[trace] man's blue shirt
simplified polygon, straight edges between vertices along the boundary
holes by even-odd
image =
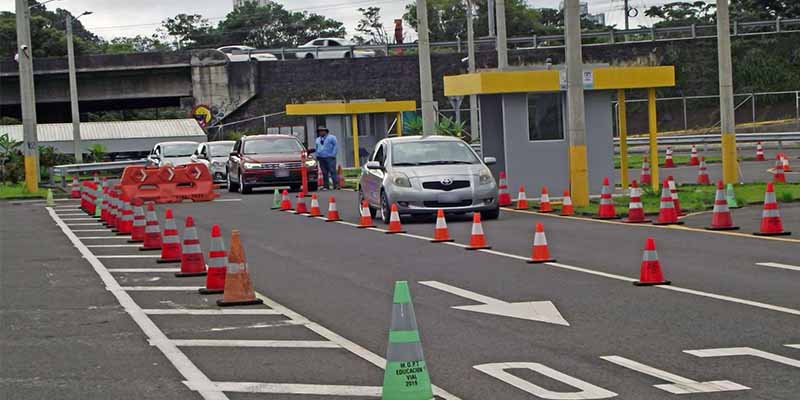
[[[317,137],[316,142],[316,151],[315,153],[318,158],[332,158],[337,156],[337,140],[335,136],[331,134],[327,134],[325,137],[321,136]]]

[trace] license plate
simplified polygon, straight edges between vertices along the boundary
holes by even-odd
[[[446,194],[441,194],[437,196],[437,201],[440,203],[457,203],[461,201],[460,197],[456,194],[448,193]]]
[[[291,172],[287,169],[283,168],[284,169],[276,169],[275,172],[275,177],[278,178],[282,178],[289,177],[290,173]]]

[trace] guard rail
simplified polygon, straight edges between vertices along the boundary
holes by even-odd
[[[737,142],[772,142],[795,141],[800,141],[800,132],[780,132],[778,133],[744,133],[736,134],[736,138]],[[718,134],[709,134],[705,135],[659,136],[656,141],[660,145],[701,144],[712,144],[721,143],[721,136]],[[632,138],[628,137],[627,142],[628,146],[636,146],[649,144],[649,138],[645,137],[638,137]],[[620,141],[619,138],[614,138],[615,145],[619,145]]]
[[[66,178],[68,174],[79,173],[84,173],[102,171],[110,171],[121,170],[128,166],[133,166],[146,165],[148,161],[147,159],[140,159],[138,160],[131,160],[107,162],[90,163],[61,165],[52,167],[49,169],[50,175],[50,184],[55,186],[55,177],[56,175],[60,176],[61,188],[66,187]]]

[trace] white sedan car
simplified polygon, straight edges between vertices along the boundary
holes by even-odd
[[[306,59],[312,59],[316,58],[323,59],[354,58],[376,57],[375,51],[366,49],[351,49],[356,44],[344,38],[318,38],[298,47],[309,50],[303,51],[297,53],[297,58]]]
[[[254,61],[277,61],[278,59],[275,55],[268,53],[252,53],[258,49],[249,46],[235,45],[233,46],[227,46],[218,48],[217,50],[225,53],[228,58],[231,62]]]

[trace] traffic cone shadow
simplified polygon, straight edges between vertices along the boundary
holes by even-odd
[[[256,298],[254,288],[251,281],[244,251],[241,241],[239,230],[233,230],[231,236],[231,242],[225,279],[223,295],[222,299],[217,300],[217,305],[221,307],[252,305],[264,304],[261,299]]]

